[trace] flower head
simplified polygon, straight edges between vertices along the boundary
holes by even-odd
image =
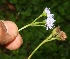
[[[59,40],[65,41],[67,37],[66,33],[65,32],[60,30],[60,26],[59,26],[55,28],[54,28],[52,32],[53,37],[55,37]]]
[[[67,37],[66,33],[62,31],[61,30],[58,36],[63,42]]]
[[[45,10],[44,8],[45,13],[50,14],[50,10],[48,9],[51,9],[46,7]]]
[[[49,18],[45,19],[46,23],[45,25],[47,26],[46,29],[47,30],[49,29],[47,28],[52,29],[53,29],[54,24],[55,20],[51,17],[47,17]]]
[[[54,20],[54,14],[51,14],[50,10],[51,9],[46,7],[44,10],[47,15],[47,19],[45,19],[46,23],[45,26],[46,24],[46,30],[48,30],[48,28],[52,29],[54,25],[54,22],[57,20]]]

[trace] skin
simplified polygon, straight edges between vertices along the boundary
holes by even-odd
[[[5,45],[5,48],[11,50],[15,50],[19,48],[22,44],[23,43],[22,38],[20,34],[18,34],[15,40]]]
[[[0,23],[0,44],[1,44],[5,41],[3,40],[6,33],[6,28],[3,22],[1,20]]]
[[[6,49],[15,50],[19,48],[23,42],[22,39],[21,35],[19,34],[17,25],[13,22],[11,21],[5,21],[1,20],[0,23],[0,45],[5,45]]]
[[[1,33],[0,38],[0,45],[3,45],[8,43],[14,40],[18,34],[18,28],[16,24],[14,22],[10,21],[0,21],[0,35]]]
[[[7,32],[9,35],[14,36],[16,37],[18,33],[18,28],[16,24],[14,22],[10,21],[3,21],[4,25],[6,26]]]

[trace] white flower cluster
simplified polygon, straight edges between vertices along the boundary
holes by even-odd
[[[46,30],[51,29],[53,29],[54,23],[56,20],[54,20],[53,16],[54,18],[54,14],[51,14],[50,9],[46,7],[44,10],[47,15],[47,19],[45,19],[46,23],[45,26],[46,24]]]

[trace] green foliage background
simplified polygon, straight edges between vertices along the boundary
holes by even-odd
[[[59,26],[57,25],[61,26],[61,29],[66,32],[67,36],[67,39],[64,41],[55,41],[49,42],[45,44],[37,51],[36,52],[32,57],[31,59],[69,59],[70,57],[70,1],[68,0],[9,0],[8,1],[14,5],[16,9],[15,11],[10,10],[6,4],[6,2],[7,0],[2,0],[0,0],[0,19],[3,20],[9,20],[15,22],[17,24],[18,28],[20,28],[24,26],[29,23],[30,23],[37,17],[41,14],[45,7],[47,7],[51,9],[51,12],[56,16],[54,17],[56,20],[55,26]],[[10,51],[5,49],[1,47],[0,50],[0,59],[27,59],[27,58],[36,47],[50,34],[52,30],[50,30],[46,31],[45,28],[39,27],[29,27],[21,31],[20,32],[20,33],[23,38],[23,42],[24,42],[23,44],[18,50],[14,51]],[[20,13],[19,15],[17,14]]]

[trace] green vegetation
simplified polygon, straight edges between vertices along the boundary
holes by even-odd
[[[56,21],[55,24],[55,26],[58,26],[58,24],[65,33],[66,31],[67,37],[68,38],[64,41],[52,41],[45,44],[40,47],[32,57],[31,59],[69,59],[70,57],[70,1],[68,0],[62,0],[64,1],[58,0],[7,0],[9,1],[5,0],[1,0],[0,3],[0,20],[8,20],[12,21],[16,23],[19,29],[24,26],[28,24],[29,23],[30,23],[43,12],[44,8],[47,7],[51,9],[51,12],[56,16],[54,17]],[[47,32],[46,28],[40,27],[29,27],[21,31],[20,32],[20,33],[23,39],[23,44],[18,50],[12,51],[7,50],[2,47],[0,47],[0,59],[27,59],[27,58],[38,45],[48,36],[49,36],[52,31],[53,30],[48,30]],[[41,20],[44,18],[40,19]]]

